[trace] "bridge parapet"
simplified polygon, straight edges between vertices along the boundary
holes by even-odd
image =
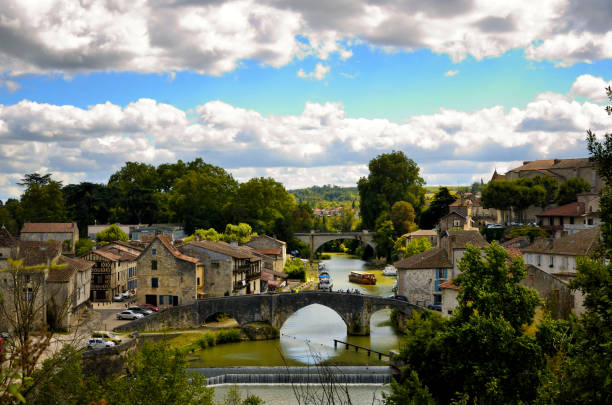
[[[315,252],[324,244],[333,240],[344,239],[354,239],[359,241],[364,245],[369,245],[374,249],[376,249],[376,244],[374,241],[374,237],[376,233],[365,230],[358,232],[316,232],[312,231],[309,233],[295,233],[294,236],[309,245],[311,249],[311,260]]]

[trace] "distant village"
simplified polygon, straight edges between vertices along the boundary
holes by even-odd
[[[0,272],[0,292],[6,297],[17,293],[23,299],[35,297],[45,309],[39,316],[51,316],[59,310],[58,303],[69,306],[59,326],[68,330],[74,319],[94,303],[129,300],[135,304],[165,307],[190,304],[199,299],[232,295],[258,294],[286,289],[288,276],[284,271],[289,256],[285,242],[266,235],[253,236],[247,243],[202,240],[198,238],[185,242],[186,235],[182,226],[173,224],[141,225],[116,224],[130,239],[97,245],[91,251],[79,257],[75,256],[75,246],[80,237],[77,223],[37,223],[25,222],[19,235],[11,235],[5,227],[0,228],[0,269],[9,269],[16,259],[22,260],[21,266],[47,270],[34,272],[16,292],[8,272]],[[511,257],[521,256],[527,267],[527,277],[521,283],[537,290],[551,312],[558,317],[565,317],[570,313],[579,314],[584,311],[583,298],[579,291],[569,290],[568,284],[576,274],[576,259],[593,253],[598,247],[600,234],[599,197],[603,184],[593,163],[586,158],[530,161],[502,175],[496,172],[492,178],[512,180],[546,175],[560,181],[579,177],[589,182],[591,190],[577,195],[577,201],[561,206],[553,205],[544,210],[532,205],[522,212],[520,218],[511,209],[503,210],[483,207],[479,193],[464,193],[448,207],[448,213],[440,219],[435,229],[419,230],[404,235],[407,244],[418,238],[427,238],[434,248],[413,256],[402,258],[394,263],[398,275],[397,294],[411,303],[430,308],[449,317],[457,304],[458,287],[452,283],[460,271],[458,266],[468,244],[480,248],[490,245],[481,231],[485,229],[506,229],[531,224],[545,230],[548,236],[531,239],[525,236],[499,241]],[[343,207],[317,210],[313,213],[316,217],[341,215]],[[87,237],[92,240],[111,224],[88,226]]]

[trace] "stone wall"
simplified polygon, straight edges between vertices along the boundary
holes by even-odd
[[[403,269],[398,269],[398,294],[406,296],[409,302],[416,305],[426,306],[433,303],[433,291],[436,274],[435,275],[436,269],[415,269],[411,270]]]
[[[176,257],[163,245],[159,239],[155,239],[140,256],[137,262],[138,286],[138,304],[142,304],[146,302],[146,295],[155,295],[157,305],[170,305],[167,303],[160,304],[159,296],[178,296],[178,305],[184,305],[193,303],[197,300],[196,291],[197,287],[196,272],[196,267],[194,263],[181,260]],[[154,288],[152,282],[153,277],[158,279],[158,287]],[[153,270],[152,261],[157,261],[157,269]],[[152,253],[155,248],[155,254]]]
[[[203,290],[207,297],[220,297],[227,294],[231,294],[233,287],[232,283],[233,261],[231,257],[190,244],[186,244],[180,248],[181,252],[190,256],[198,258],[204,264],[203,285]]]
[[[536,290],[544,302],[545,307],[550,310],[553,317],[566,319],[571,311],[572,293],[564,282],[560,279],[534,266],[527,266],[527,276],[520,284]]]

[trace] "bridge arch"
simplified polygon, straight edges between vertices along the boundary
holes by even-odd
[[[311,259],[319,248],[326,243],[334,240],[345,239],[351,239],[358,240],[363,245],[369,245],[376,251],[376,244],[374,240],[375,233],[371,233],[366,230],[358,232],[316,232],[312,231],[309,233],[294,233],[295,237],[309,245],[311,249]]]
[[[315,312],[319,322],[329,327],[329,323],[334,323],[336,319],[340,320],[344,327],[344,332],[348,334],[349,324],[342,314],[335,310],[334,308],[316,303],[312,303],[298,309],[292,313],[286,313],[279,321],[281,333],[287,328],[292,329],[299,330],[304,327],[312,327],[312,324],[306,325],[291,325],[290,322],[291,318],[302,311],[310,311]],[[330,314],[334,314],[331,317]]]

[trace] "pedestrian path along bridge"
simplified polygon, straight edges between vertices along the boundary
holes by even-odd
[[[367,295],[332,292],[305,291],[298,293],[261,294],[239,296],[212,298],[199,300],[192,304],[168,308],[156,314],[130,322],[114,329],[118,331],[155,331],[167,328],[196,328],[203,324],[207,318],[215,314],[222,313],[227,314],[235,319],[240,326],[255,322],[266,322],[279,330],[284,323],[292,314],[300,309],[313,304],[319,304],[334,310],[346,323],[348,335],[370,335],[370,318],[372,314],[381,309],[395,309],[407,317],[411,317],[413,310],[424,310],[424,308],[399,300]]]

